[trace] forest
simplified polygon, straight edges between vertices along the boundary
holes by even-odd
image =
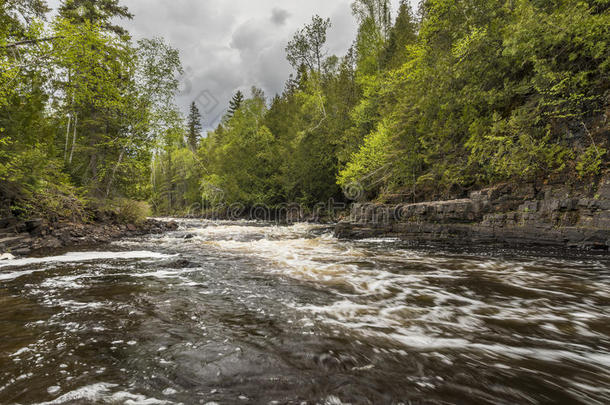
[[[309,208],[326,201],[416,201],[457,198],[472,190],[501,182],[546,181],[590,182],[608,170],[610,91],[610,0],[422,0],[417,11],[403,0],[394,16],[388,0],[355,0],[351,10],[359,25],[358,34],[346,55],[330,55],[326,46],[331,20],[315,15],[286,45],[286,58],[294,70],[281,94],[268,95],[254,86],[248,94],[237,90],[219,126],[204,134],[199,109],[194,101],[186,117],[175,104],[182,69],[179,52],[161,38],[135,40],[119,23],[134,16],[116,0],[65,0],[55,16],[42,0],[0,0],[0,214],[88,222],[106,214],[129,222],[151,215],[201,214],[210,207],[239,203],[246,207],[297,203]]]

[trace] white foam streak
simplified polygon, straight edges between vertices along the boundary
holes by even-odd
[[[9,260],[0,262],[0,268],[7,267],[20,267],[40,264],[53,263],[88,262],[88,261],[107,260],[147,259],[161,259],[173,257],[174,256],[148,251],[135,251],[113,252],[97,252],[71,252],[64,255],[39,258],[28,258]],[[10,274],[0,274],[0,280],[12,278]],[[25,271],[20,274],[28,274],[34,271]]]
[[[101,401],[104,403],[120,403],[128,405],[166,405],[173,404],[173,402],[152,398],[148,398],[142,395],[133,394],[126,392],[121,392],[111,393],[112,389],[117,387],[117,384],[101,383],[97,383],[77,389],[62,395],[54,400],[47,402],[39,403],[39,405],[60,405],[74,403],[97,403]],[[61,387],[51,387],[58,390]]]

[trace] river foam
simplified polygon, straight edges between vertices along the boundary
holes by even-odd
[[[7,260],[0,262],[0,268],[9,267],[22,267],[41,264],[52,263],[89,262],[89,261],[108,260],[150,259],[162,259],[171,257],[173,256],[150,251],[118,251],[116,252],[92,251],[90,252],[71,252],[63,255],[38,258],[27,258]],[[0,281],[4,278],[0,273]]]
[[[175,232],[114,242],[110,249],[124,252],[83,252],[54,257],[7,262],[0,271],[0,317],[12,320],[0,334],[0,398],[15,398],[24,403],[115,403],[168,404],[172,401],[208,403],[299,403],[306,398],[313,403],[399,403],[404,400],[440,404],[463,398],[465,403],[608,403],[610,376],[609,316],[610,274],[607,260],[593,256],[578,258],[544,257],[518,252],[479,251],[471,253],[410,247],[395,239],[336,240],[327,227],[314,225],[277,226],[244,222],[224,223],[184,220]]]
[[[316,227],[300,224],[291,227],[271,226],[222,225],[193,230],[197,236],[193,243],[240,255],[256,256],[266,263],[260,270],[335,290],[337,300],[323,305],[294,305],[295,309],[315,314],[318,321],[366,336],[392,340],[410,349],[427,350],[446,348],[488,351],[531,358],[575,360],[607,366],[608,353],[586,351],[576,354],[561,350],[562,343],[557,339],[548,342],[558,348],[542,352],[516,346],[485,345],[463,338],[445,338],[456,333],[464,336],[486,328],[489,322],[518,322],[526,320],[537,328],[555,330],[557,335],[565,334],[566,327],[573,333],[591,337],[600,336],[589,328],[587,321],[602,322],[607,316],[584,304],[577,302],[579,292],[557,291],[553,283],[566,283],[568,276],[548,275],[544,266],[553,260],[545,259],[528,262],[487,257],[431,253],[401,247],[399,240],[381,238],[342,243],[329,234],[316,235],[309,232]],[[480,275],[482,285],[489,284],[517,295],[501,298],[481,297],[478,286],[467,281]],[[591,290],[600,296],[610,293],[608,282],[589,281]]]

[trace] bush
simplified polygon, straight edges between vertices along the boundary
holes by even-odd
[[[138,224],[146,220],[151,215],[152,211],[148,203],[124,198],[112,200],[108,203],[104,210],[112,215],[118,222]]]
[[[605,148],[599,148],[594,145],[591,145],[582,153],[577,162],[576,168],[579,175],[583,178],[590,176],[594,176],[599,174],[603,166],[604,159],[602,158],[606,155],[607,151]]]
[[[33,192],[17,185],[11,187],[17,187],[19,195],[12,203],[10,207],[11,214],[19,218],[25,219],[32,218],[43,218],[50,222],[64,221],[81,222],[88,222],[91,218],[91,213],[88,200],[80,194],[76,188],[67,184],[44,182],[45,183]],[[0,189],[0,194],[6,195],[5,187],[8,187],[6,182]]]

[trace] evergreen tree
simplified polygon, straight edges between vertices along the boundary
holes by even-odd
[[[66,0],[61,6],[59,12],[60,16],[67,19],[72,22],[77,24],[89,21],[101,24],[104,29],[118,35],[127,37],[130,34],[123,28],[113,23],[114,19],[121,18],[133,19],[133,15],[128,11],[127,7],[119,5],[119,0]]]
[[[389,0],[356,0],[352,5],[352,12],[359,22],[358,35],[355,42],[355,46],[358,57],[358,70],[359,74],[364,81],[368,80],[366,76],[378,74],[381,70],[381,57],[387,41],[391,27],[391,20],[389,4]]]
[[[401,0],[397,17],[393,27],[390,30],[389,38],[384,53],[382,63],[382,68],[399,68],[406,60],[406,46],[417,42],[417,24],[410,4],[408,0]]]
[[[199,110],[194,102],[192,102],[187,120],[188,132],[187,136],[188,140],[188,145],[193,151],[197,151],[198,144],[202,134],[202,125],[201,123],[202,117]]]
[[[244,101],[244,96],[243,94],[239,89],[235,94],[230,101],[229,106],[228,113],[229,117],[233,117],[236,111],[240,108],[243,101]]]

